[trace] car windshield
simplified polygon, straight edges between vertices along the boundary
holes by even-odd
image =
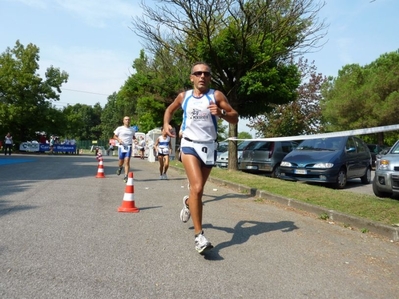
[[[241,142],[237,147],[237,150],[242,151],[244,150],[246,146],[251,142],[249,141],[245,141]]]
[[[330,138],[321,138],[305,140],[295,149],[300,150],[317,150],[319,151],[324,150],[333,151],[339,149],[341,149],[345,143],[346,137],[332,137]]]
[[[371,153],[378,153],[379,151],[379,146],[376,144],[367,144],[368,147]]]
[[[224,152],[228,150],[228,143],[226,142],[220,142],[217,148],[217,151],[220,152]]]
[[[247,150],[256,150],[269,151],[271,147],[271,142],[265,141],[253,141],[255,142],[250,142],[246,148],[244,149]]]
[[[390,151],[390,154],[399,154],[399,143],[398,141]]]

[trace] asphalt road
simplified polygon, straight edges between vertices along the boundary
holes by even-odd
[[[262,202],[209,182],[204,193],[204,227],[206,236],[216,246],[206,257],[195,252],[192,223],[182,224],[179,219],[182,198],[187,192],[185,175],[174,169],[169,170],[169,180],[158,180],[157,164],[137,159],[133,159],[135,205],[140,209],[139,213],[117,213],[126,189],[121,176],[116,175],[116,157],[104,157],[104,178],[96,178],[98,163],[93,156],[72,156],[16,155],[0,159],[0,298],[83,298],[87,299],[136,298],[357,298],[397,298],[399,291],[399,244],[387,240],[332,224],[281,206]]]

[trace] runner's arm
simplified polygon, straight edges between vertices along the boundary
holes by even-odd
[[[182,93],[180,93],[176,98],[166,109],[164,115],[164,122],[163,128],[164,128],[167,135],[171,137],[176,137],[172,132],[172,127],[170,124],[170,122],[172,118],[175,111],[181,107],[182,102],[184,94],[184,92]]]
[[[238,115],[237,111],[232,108],[228,101],[228,100],[224,94],[220,91],[216,90],[214,96],[215,96],[216,104],[212,104],[209,106],[209,110],[210,108],[212,114],[217,116],[225,120],[230,123],[237,124],[238,122]],[[222,110],[224,110],[226,114],[224,115],[222,114]]]
[[[121,139],[120,140],[117,134],[114,134],[113,139],[117,140],[120,145],[124,143],[123,142]]]

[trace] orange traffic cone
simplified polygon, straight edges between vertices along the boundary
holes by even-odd
[[[99,161],[98,167],[98,171],[96,177],[97,178],[105,178],[103,165],[103,161],[102,157],[98,159]]]
[[[124,197],[123,198],[122,205],[118,208],[118,212],[126,212],[135,213],[139,212],[139,210],[136,206],[135,208],[134,193],[133,176],[133,172],[129,172],[128,175],[128,180],[125,189]]]

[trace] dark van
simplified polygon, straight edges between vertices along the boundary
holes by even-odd
[[[281,163],[280,170],[280,178],[287,180],[327,183],[338,189],[343,189],[346,185],[348,179],[360,178],[362,183],[367,184],[371,183],[371,155],[368,147],[360,138],[353,136],[344,136],[340,137],[318,138],[306,140],[299,144],[297,148],[287,155],[285,157]]]
[[[278,177],[280,164],[284,157],[294,149],[299,143],[298,141],[251,141],[246,147],[243,151],[242,154],[239,165],[239,169],[245,172],[262,173],[270,174],[271,177]]]

